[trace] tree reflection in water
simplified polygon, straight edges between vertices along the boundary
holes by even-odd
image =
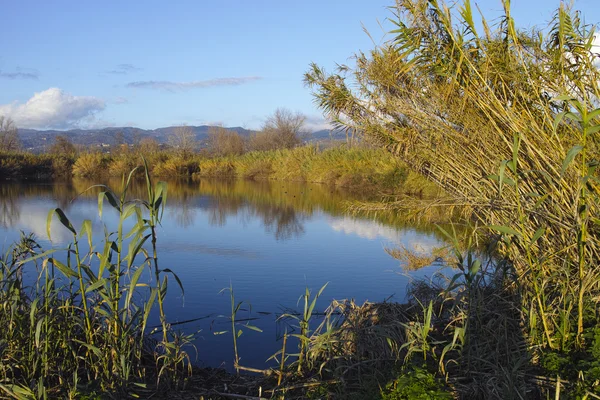
[[[233,217],[243,224],[255,218],[259,218],[267,233],[272,234],[278,240],[286,240],[302,236],[305,232],[304,224],[311,219],[314,213],[320,210],[334,216],[345,215],[344,203],[350,200],[368,200],[367,196],[324,185],[313,185],[296,182],[204,179],[196,181],[168,181],[167,218],[182,228],[189,228],[195,225],[198,217],[203,214],[208,215],[210,225],[221,226],[227,224],[227,219]],[[7,228],[15,227],[22,215],[21,202],[28,199],[52,198],[57,206],[68,212],[74,201],[96,202],[98,193],[104,189],[97,184],[104,184],[117,192],[121,184],[121,179],[106,179],[100,182],[81,179],[75,179],[66,181],[46,182],[0,182],[0,226]],[[130,199],[144,198],[146,194],[143,182],[134,182],[129,191]],[[385,217],[385,222],[401,227],[407,221],[397,220],[404,212]],[[432,224],[420,227],[425,231],[433,232]],[[414,227],[416,222],[412,221],[408,224]]]
[[[19,205],[18,194],[19,193],[18,186],[10,185],[11,186],[0,185],[0,226],[4,228],[9,228],[14,226],[20,218],[21,210]]]
[[[230,180],[203,180],[199,181],[168,181],[167,211],[169,219],[182,228],[193,227],[201,211],[207,212],[210,225],[222,226],[226,224],[228,218],[235,217],[243,223],[259,217],[266,231],[279,240],[285,240],[304,235],[304,222],[308,220],[316,209],[328,209],[338,214],[344,211],[338,206],[345,197],[343,192],[324,186],[262,181]],[[105,185],[117,192],[121,184],[121,179],[106,179],[100,182],[81,179],[51,182],[0,182],[0,225],[5,228],[16,227],[21,217],[21,202],[28,199],[52,199],[56,206],[68,212],[74,201],[82,201],[95,202],[100,191],[105,189],[98,185]],[[130,192],[130,199],[143,198],[145,188],[139,183],[133,183]]]

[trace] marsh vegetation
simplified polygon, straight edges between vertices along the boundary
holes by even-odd
[[[306,83],[313,88],[319,107],[341,126],[358,130],[445,190],[457,202],[472,206],[473,236],[465,242],[449,232],[448,236],[458,249],[469,243],[488,243],[501,262],[487,268],[479,261],[456,252],[456,266],[464,274],[439,292],[434,315],[447,338],[436,337],[430,356],[439,362],[439,372],[463,394],[488,398],[530,398],[550,391],[569,396],[593,397],[599,391],[597,371],[599,270],[598,265],[598,190],[599,72],[594,27],[586,25],[582,16],[561,3],[547,29],[520,30],[511,15],[510,2],[503,1],[504,11],[496,23],[478,22],[477,12],[467,0],[453,7],[441,2],[410,0],[397,2],[392,41],[369,52],[356,54],[356,66],[344,66],[331,74],[314,65],[306,75]]]

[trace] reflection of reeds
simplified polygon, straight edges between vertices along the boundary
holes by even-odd
[[[417,246],[414,248],[410,249],[405,246],[401,245],[400,246],[393,248],[386,247],[384,250],[392,257],[400,261],[404,270],[411,271],[415,271],[432,264],[437,261],[442,261],[448,257],[449,252],[446,247],[435,248],[428,252]]]

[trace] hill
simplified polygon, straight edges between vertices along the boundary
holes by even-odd
[[[113,127],[97,129],[76,129],[64,131],[56,130],[19,129],[19,136],[25,149],[36,153],[43,152],[52,145],[56,136],[61,135],[66,137],[75,144],[90,147],[106,147],[118,144],[134,144],[145,138],[152,138],[161,143],[167,143],[169,137],[177,127],[171,126],[150,130],[131,127]],[[307,141],[318,141],[330,139],[344,139],[345,135],[340,132],[325,130],[319,130],[308,135]],[[211,126],[202,125],[200,126],[189,126],[194,132],[199,143],[206,143]],[[227,128],[234,131],[244,137],[250,136],[254,131],[239,127]]]

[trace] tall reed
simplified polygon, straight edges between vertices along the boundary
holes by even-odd
[[[453,5],[441,1],[399,0],[393,8],[391,39],[369,52],[356,54],[356,67],[342,66],[332,74],[313,64],[305,77],[306,84],[313,88],[316,104],[339,126],[359,132],[405,162],[414,171],[440,186],[460,204],[468,204],[473,211],[472,217],[482,228],[477,230],[478,240],[497,243],[496,252],[508,272],[501,281],[515,302],[527,341],[542,364],[547,365],[550,358],[566,358],[561,374],[576,384],[594,381],[596,374],[587,362],[592,362],[593,334],[599,325],[597,313],[600,299],[600,247],[597,215],[599,202],[598,178],[600,115],[600,74],[597,51],[593,47],[596,32],[581,15],[563,4],[559,5],[548,28],[528,30],[518,28],[512,15],[509,0],[502,0],[503,12],[494,25],[483,18],[479,24],[469,0]]]
[[[72,241],[63,248],[56,248],[43,252],[32,236],[25,236],[0,259],[0,321],[9,328],[0,332],[0,388],[6,395],[16,398],[51,398],[80,395],[84,392],[111,392],[118,396],[133,394],[154,378],[161,378],[164,384],[180,382],[190,364],[189,358],[182,347],[189,343],[189,338],[172,333],[165,316],[163,306],[167,291],[168,273],[182,286],[172,269],[159,268],[156,246],[156,226],[160,223],[166,200],[166,184],[153,184],[145,165],[147,200],[129,199],[129,190],[135,170],[123,177],[120,195],[105,186],[95,186],[89,190],[98,190],[98,211],[102,217],[104,200],[108,202],[119,216],[114,232],[105,225],[102,240],[96,241],[92,220],[84,220],[78,230],[60,207],[48,213],[47,234],[50,239],[55,216],[62,227],[71,233]],[[159,316],[162,328],[162,339],[154,347],[146,330],[156,299],[159,304]],[[155,277],[154,284],[145,283],[142,278],[147,267],[151,267]],[[147,301],[134,301],[136,293],[147,293]],[[149,253],[145,246],[149,238],[152,245]]]

